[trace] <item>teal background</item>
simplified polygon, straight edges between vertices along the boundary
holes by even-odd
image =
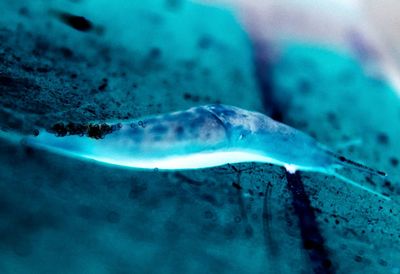
[[[58,122],[114,122],[151,114],[168,112],[208,103],[223,103],[268,113],[277,107],[282,121],[309,134],[333,149],[349,140],[362,139],[362,145],[336,149],[345,156],[386,172],[390,175],[382,179],[351,171],[345,174],[357,181],[391,196],[393,201],[385,201],[323,174],[302,173],[301,177],[315,218],[314,230],[323,238],[323,248],[305,245],[302,224],[309,215],[299,215],[283,169],[276,166],[247,164],[181,172],[144,172],[100,165],[55,155],[2,140],[0,144],[0,273],[317,273],[315,265],[321,264],[320,273],[400,273],[399,169],[400,145],[400,107],[398,95],[382,80],[371,77],[358,62],[342,53],[312,44],[291,43],[282,48],[280,58],[269,64],[265,74],[257,74],[255,38],[248,36],[231,11],[184,1],[107,1],[103,0],[61,1],[2,1],[0,5],[0,126],[29,134],[35,127],[48,127]],[[54,10],[85,16],[95,25],[91,32],[79,32],[60,21]],[[260,88],[260,77],[268,80],[268,90]],[[273,101],[266,104],[264,91],[272,93]],[[310,254],[324,250],[323,261]]]

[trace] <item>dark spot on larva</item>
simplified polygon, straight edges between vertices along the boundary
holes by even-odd
[[[91,125],[93,124],[89,125],[87,134],[89,138],[99,139],[104,138],[105,135],[111,133],[112,131],[112,127],[106,124],[97,125],[99,124]]]
[[[122,123],[118,123],[111,126],[113,132],[122,128],[123,127]]]
[[[86,32],[92,29],[93,25],[89,20],[82,16],[79,16],[63,12],[59,12],[58,15],[59,19],[64,23],[69,26],[79,31]]]
[[[67,130],[69,135],[78,135],[82,136],[85,135],[88,129],[88,126],[80,124],[70,123],[69,122],[66,126],[66,130]]]
[[[143,135],[143,128],[139,126],[136,124],[132,124],[131,126],[131,130],[130,130],[132,134],[134,137],[138,137]]]
[[[194,116],[195,116],[193,112],[189,111],[184,111],[186,112],[182,112],[176,115],[174,119],[175,121],[179,121],[181,123],[186,123],[194,118]]]
[[[68,132],[66,128],[63,123],[58,123],[54,125],[53,125],[49,131],[50,132],[55,133],[55,135],[61,137],[66,136]]]
[[[210,116],[210,111],[202,107],[199,107],[194,110],[196,116],[199,117],[203,117]]]
[[[377,139],[378,143],[382,144],[383,145],[387,145],[389,142],[389,137],[384,133],[380,133],[377,135]]]
[[[164,137],[163,135],[159,134],[152,134],[152,140],[157,142],[162,140]]]
[[[145,124],[147,126],[159,124],[160,120],[161,119],[153,118],[147,118],[149,119],[145,119],[143,122],[143,124]]]
[[[33,130],[33,134],[36,138],[39,134],[39,130],[38,129],[35,129]]]
[[[177,120],[178,115],[169,114],[165,114],[164,116],[163,114],[163,120],[168,122],[172,122]]]
[[[177,126],[175,129],[175,133],[176,137],[181,138],[184,134],[184,128],[181,126]]]
[[[150,129],[152,133],[163,134],[168,131],[168,128],[165,126],[161,124],[157,125],[156,125]]]
[[[143,128],[140,127],[136,124],[132,124],[131,127],[130,132],[132,136],[133,140],[135,140],[137,142],[141,141],[143,137]]]

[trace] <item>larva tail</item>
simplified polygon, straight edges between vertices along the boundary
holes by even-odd
[[[342,175],[335,172],[330,173],[337,178],[356,187],[366,191],[372,194],[374,194],[386,200],[391,200],[389,197],[385,196],[382,194],[369,188],[362,185]]]
[[[348,168],[352,169],[356,169],[370,174],[382,177],[388,176],[387,175],[385,172],[377,170],[374,169],[364,165],[348,159],[344,157],[339,155],[333,154],[335,158],[336,162],[336,164],[340,167]]]

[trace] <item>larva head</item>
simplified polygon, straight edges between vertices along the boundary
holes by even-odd
[[[274,121],[266,116],[260,113],[250,111],[236,107],[227,105],[215,104],[205,106],[206,109],[215,115],[216,118],[221,121],[221,123],[229,134],[231,141],[241,140],[247,135],[255,133],[265,126],[265,124],[269,122],[268,119]]]
[[[227,129],[232,147],[258,154],[266,159],[270,159],[269,162],[286,166],[298,167],[298,169],[307,170],[321,171],[330,166],[333,162],[333,158],[325,153],[319,146],[315,139],[295,129],[276,121],[261,113],[253,112],[230,106],[222,105],[211,105],[207,108],[218,117]]]

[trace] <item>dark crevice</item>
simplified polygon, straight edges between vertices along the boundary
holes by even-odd
[[[237,191],[239,207],[241,217],[247,224],[248,220],[247,211],[245,205],[242,193],[241,180],[241,171],[238,171],[237,174],[237,184],[238,184],[240,188]]]
[[[271,194],[272,190],[272,184],[268,181],[265,191],[263,207],[263,215],[262,215],[265,244],[266,245],[268,254],[272,256],[270,257],[276,257],[279,252],[279,246],[275,240],[272,234],[271,229],[271,220],[272,216],[271,209],[269,203],[271,202],[270,199]]]
[[[261,92],[261,97],[265,113],[273,119],[277,121],[282,122],[283,118],[283,108],[276,96],[276,92],[273,85],[273,74],[270,55],[269,50],[273,51],[263,43],[257,41],[253,43],[253,54],[254,72],[259,88]]]
[[[295,213],[298,217],[303,246],[303,248],[307,251],[314,271],[314,273],[333,273],[332,264],[331,260],[329,259],[329,255],[325,247],[325,241],[320,231],[315,212],[312,206],[309,198],[306,192],[299,172],[292,174],[286,171],[286,176],[288,184],[287,185],[292,195],[292,203]]]
[[[317,222],[315,213],[305,189],[299,173],[291,174],[286,172],[288,184],[288,188],[292,195],[292,204],[299,221],[300,232],[302,239],[303,246],[309,257],[314,273],[333,273],[332,263],[325,247],[325,242]],[[273,83],[273,72],[271,60],[271,53],[268,52],[269,48],[265,46],[265,43],[256,42],[253,43],[253,60],[255,68],[255,77],[258,82],[259,89],[260,89],[264,112],[274,119],[281,122],[285,122],[285,107],[281,104],[276,96]],[[265,235],[265,240],[270,250],[274,248],[274,242],[269,240],[274,237],[270,235]],[[272,232],[267,228],[271,224],[265,223],[268,219],[264,220],[264,231],[268,234]],[[268,216],[268,207],[264,206],[263,216]]]

